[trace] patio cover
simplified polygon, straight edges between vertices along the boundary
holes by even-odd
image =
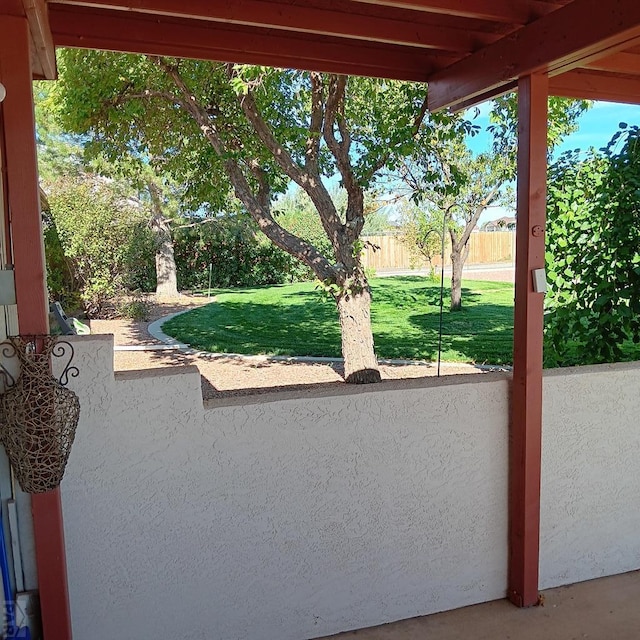
[[[9,211],[20,325],[24,333],[48,332],[41,244],[33,239],[40,227],[30,78],[55,78],[55,46],[67,46],[246,63],[428,82],[428,108],[465,108],[518,87],[519,96],[518,212],[514,354],[510,455],[509,598],[519,606],[530,606],[537,601],[542,403],[542,340],[543,296],[533,290],[531,271],[544,267],[547,96],[552,95],[640,103],[640,2],[633,0],[0,0],[0,80],[7,88],[7,99],[0,107],[6,191],[5,211]],[[33,497],[34,527],[45,633],[48,640],[71,638],[59,491]]]
[[[430,82],[429,108],[468,106],[514,88],[519,77],[536,71],[549,73],[551,95],[640,103],[640,3],[627,0],[397,0],[138,0],[23,0],[32,24],[37,53],[34,66],[35,77],[54,77],[53,44],[58,45],[220,60]],[[19,6],[21,0],[4,0]]]

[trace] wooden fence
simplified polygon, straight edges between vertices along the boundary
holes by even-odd
[[[380,248],[374,251],[370,244],[366,246],[363,260],[365,267],[376,270],[421,268],[428,266],[426,259],[417,262],[412,258],[409,245],[404,241],[402,236],[392,235],[362,237],[362,240]],[[511,264],[515,256],[515,231],[501,231],[499,232],[479,232],[471,234],[469,256],[466,264],[487,264],[502,263]],[[445,265],[450,263],[450,241],[447,237],[445,248]],[[441,262],[440,254],[433,259],[433,266],[439,266]]]

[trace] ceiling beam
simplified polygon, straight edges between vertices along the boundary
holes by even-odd
[[[558,8],[563,3],[543,2],[536,0],[475,0],[471,2],[463,0],[353,0],[357,2],[397,8],[403,8],[434,13],[438,13],[518,25],[523,25]]]
[[[571,71],[554,77],[550,79],[550,94],[563,97],[599,100],[632,104],[640,104],[640,76],[618,76],[600,72],[580,69]]]
[[[39,74],[42,74],[43,78],[51,80],[57,78],[57,72],[55,50],[49,23],[47,8],[45,0],[23,0],[24,8],[28,20],[32,44],[32,50],[36,57],[39,63]]]
[[[459,103],[470,103],[476,96],[501,93],[503,86],[531,73],[546,72],[551,76],[568,71],[598,58],[612,54],[634,45],[640,37],[640,2],[636,0],[576,0],[435,74],[429,80],[429,109],[436,110],[446,107],[456,108]]]
[[[515,80],[502,86],[499,94],[494,91],[489,91],[484,94],[479,94],[468,100],[457,103],[452,111],[463,111],[467,109],[472,108],[486,101],[497,98],[509,92],[517,89],[518,81]]]
[[[235,24],[342,37],[463,53],[467,53],[497,40],[499,35],[466,29],[456,29],[439,24],[436,17],[432,17],[432,24],[423,18],[413,21],[405,19],[384,18],[378,15],[369,15],[364,7],[358,12],[348,11],[348,6],[344,1],[327,8],[273,1],[255,0],[236,0],[232,2],[212,2],[208,0],[191,0],[188,4],[181,0],[53,0],[52,4],[130,11],[172,17],[189,18]]]
[[[604,71],[623,74],[640,74],[640,54],[618,53],[588,63],[584,66],[591,70]]]
[[[282,32],[231,25],[222,25],[204,21],[185,20],[125,12],[112,12],[60,6],[52,3],[49,11],[54,43],[58,46],[111,50],[116,51],[264,65],[416,81],[424,81],[429,73],[451,62],[451,57],[433,53],[425,49],[405,49],[392,45],[369,44],[357,41]]]
[[[0,7],[0,14],[4,15],[19,16],[24,16],[24,8],[22,4],[21,0],[2,0]]]

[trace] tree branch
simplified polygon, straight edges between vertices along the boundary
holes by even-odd
[[[245,94],[238,95],[238,102],[245,116],[253,128],[260,140],[269,151],[277,163],[289,178],[304,188],[304,184],[308,179],[306,175],[295,162],[289,153],[280,143],[275,137],[260,113],[256,104],[251,88],[249,88]],[[237,73],[232,68],[231,73],[232,76]]]
[[[411,137],[415,137],[418,133],[428,111],[428,102],[427,95],[425,92],[425,96],[418,112],[414,120]],[[379,158],[378,162],[374,164],[366,175],[366,178],[369,179],[386,164],[390,156],[390,151],[388,151]]]
[[[243,112],[260,140],[286,175],[302,188],[310,197],[318,213],[325,231],[335,251],[337,251],[341,243],[340,237],[342,225],[330,195],[320,178],[317,166],[307,166],[304,171],[295,163],[288,152],[277,140],[260,113],[250,87],[246,94],[238,96],[238,100]],[[314,121],[313,126],[317,127],[318,123]],[[231,74],[236,73],[232,69]],[[320,115],[316,112],[316,118]]]
[[[201,220],[188,224],[177,225],[173,228],[177,229],[181,229],[192,228],[208,223],[213,222],[217,222],[219,218],[204,218]]]
[[[315,247],[287,231],[274,220],[268,207],[263,206],[252,190],[237,161],[229,154],[214,123],[209,117],[205,108],[197,102],[178,71],[161,57],[151,57],[162,68],[182,95],[185,108],[194,119],[222,162],[236,195],[263,232],[274,244],[303,262],[322,280],[335,278],[337,272],[329,262]]]
[[[359,186],[355,178],[350,161],[349,154],[351,141],[350,136],[344,124],[343,107],[347,80],[346,76],[330,75],[326,105],[323,135],[327,146],[335,158],[344,186],[348,193],[353,186]],[[333,130],[337,121],[342,140],[338,141]]]
[[[350,158],[351,137],[346,125],[344,114],[344,105],[347,82],[347,77],[343,75],[330,75],[323,131],[323,135],[328,148],[336,159],[336,164],[341,176],[343,186],[347,192],[346,229],[349,241],[352,242],[359,237],[364,225],[364,192],[353,171]],[[340,134],[340,142],[335,135],[335,130],[336,123]]]
[[[316,175],[319,173],[318,166],[320,147],[321,135],[324,117],[323,101],[324,95],[324,86],[321,74],[313,72],[310,74],[311,82],[311,112],[309,132],[306,142],[305,159],[305,169],[310,173]]]
[[[464,246],[468,241],[471,234],[484,210],[488,207],[498,194],[499,186],[495,186],[489,193],[489,194],[478,203],[471,218],[465,227],[464,231],[460,239],[461,244]]]

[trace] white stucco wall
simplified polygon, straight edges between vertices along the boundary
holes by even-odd
[[[62,489],[74,637],[95,639],[174,637],[213,640],[300,640],[500,598],[506,594],[508,378],[501,374],[391,383],[367,387],[336,387],[324,392],[249,396],[202,407],[198,370],[191,368],[112,375],[112,342],[106,337],[74,338],[81,376],[71,382],[81,397],[82,419]],[[640,489],[640,366],[615,365],[555,371],[545,375],[541,552],[541,588],[545,588],[640,568]]]
[[[546,372],[544,387],[543,444],[540,585],[546,588],[634,570],[640,568],[640,363],[629,363],[558,370]]]
[[[81,376],[72,382],[82,398],[82,419],[62,489],[74,637],[98,640],[117,637],[215,639],[300,640],[503,597],[506,590],[507,380],[502,374],[442,381],[390,383],[370,388],[343,388],[331,395],[257,396],[203,409],[197,370],[112,376],[108,341],[101,338],[74,339]]]

